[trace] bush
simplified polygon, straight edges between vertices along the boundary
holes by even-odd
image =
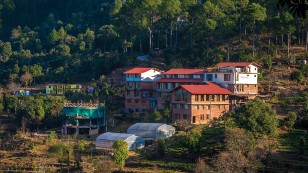
[[[76,143],[74,147],[77,151],[78,149],[78,152],[82,153],[86,151],[86,150],[89,146],[90,145],[86,142],[88,141],[83,140],[79,140],[81,141],[78,141],[77,145]]]
[[[94,166],[96,170],[95,169],[94,173],[111,173],[113,168],[114,168],[114,164],[112,160],[110,159],[104,159],[95,164],[95,166]]]
[[[55,131],[51,131],[48,137],[48,141],[51,142],[56,139],[57,139],[57,135]]]
[[[33,150],[35,146],[35,144],[31,141],[28,145],[29,150]]]
[[[304,76],[302,72],[298,70],[296,70],[292,72],[290,76],[291,81],[292,80],[296,80],[299,84],[300,83],[304,81]]]

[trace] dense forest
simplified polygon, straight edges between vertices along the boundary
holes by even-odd
[[[89,1],[71,0],[64,1],[56,0],[37,1],[33,0],[1,0],[0,5],[0,75],[2,79],[2,84],[6,85],[10,83],[21,83],[25,85],[29,83],[58,82],[70,83],[75,82],[89,82],[109,73],[114,69],[134,63],[134,56],[145,54],[149,54],[152,59],[162,58],[167,67],[201,67],[210,66],[221,61],[244,61],[269,62],[273,56],[280,56],[286,59],[294,57],[288,48],[295,45],[303,45],[307,47],[307,19],[295,17],[283,8],[277,10],[277,1],[249,0],[217,0],[213,1],[207,0],[200,1],[194,0],[93,0]],[[29,75],[34,79],[29,81]]]

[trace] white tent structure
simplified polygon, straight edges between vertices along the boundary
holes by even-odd
[[[137,123],[133,125],[127,130],[128,135],[129,134],[133,134],[139,136],[143,138],[155,138],[153,139],[162,138],[167,138],[174,135],[175,133],[175,128],[172,126],[166,124],[160,123]]]
[[[134,150],[143,148],[145,145],[145,140],[142,138],[138,136],[132,135],[134,134],[116,133],[107,132],[103,134],[102,134],[96,138],[96,142],[95,143],[96,149],[104,149],[111,150],[113,149],[112,146],[115,141],[119,139],[126,141],[128,144],[128,149],[130,150]]]

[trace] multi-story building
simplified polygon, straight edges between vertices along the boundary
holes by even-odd
[[[171,102],[173,109],[172,115],[174,123],[178,120],[186,120],[190,123],[195,124],[208,122],[209,120],[233,109],[238,104],[244,103],[248,99],[254,99],[258,93],[258,68],[261,66],[252,62],[223,62],[217,64],[215,68],[197,69],[172,69],[161,74],[159,71],[152,68],[135,68],[124,73],[126,76],[126,91],[127,89],[125,105],[127,112],[143,112],[149,109],[162,109],[164,106],[164,102]],[[175,93],[181,93],[181,99],[185,97],[185,100],[178,100],[179,96]],[[169,95],[170,97],[165,97]]]
[[[46,94],[65,95],[64,94],[68,91],[77,92],[81,92],[82,90],[82,85],[76,84],[48,84],[50,85],[46,85]]]
[[[215,82],[228,89],[233,93],[230,99],[230,103],[232,104],[231,108],[234,108],[236,104],[240,104],[245,102],[245,100],[254,99],[258,93],[258,71],[259,65],[253,62],[222,62],[217,64],[215,69],[208,69],[205,73],[204,77],[204,81],[210,81]]]
[[[232,93],[228,90],[222,87],[217,84],[210,82],[208,82],[203,85],[181,85],[171,91],[172,97],[172,122],[176,123],[180,121],[186,121],[190,124],[202,124],[207,123],[214,118],[217,118],[224,113],[229,111],[229,97]]]
[[[63,113],[64,124],[62,129],[64,134],[68,134],[89,135],[96,135],[104,131],[104,127],[106,127],[105,107],[105,103],[96,104],[92,103],[72,103],[69,102],[65,103],[62,111]]]
[[[125,111],[129,113],[141,113],[146,112],[149,108],[150,110],[150,100],[149,98],[153,96],[153,91],[154,81],[155,81],[160,78],[161,73],[159,70],[152,68],[134,68],[130,70],[125,72],[124,71],[125,77],[125,86],[126,90],[125,101]]]
[[[258,93],[258,67],[261,66],[257,64],[252,62],[223,62],[216,65],[217,69],[215,69],[209,70],[205,72],[204,81],[210,81],[215,82],[230,90],[232,92],[237,95],[241,95],[242,94],[246,95],[250,98],[254,98]]]
[[[205,70],[203,69],[171,69],[167,71],[163,73],[162,72],[162,77],[155,82],[154,91],[155,89],[154,95],[155,96],[151,98],[151,106],[152,108],[161,109],[163,108],[164,99],[166,99],[165,96],[173,89],[179,86],[180,85],[191,85],[195,84],[195,85],[203,83],[203,79]]]

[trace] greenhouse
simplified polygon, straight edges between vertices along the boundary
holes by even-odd
[[[143,138],[155,138],[153,139],[160,138],[167,138],[174,135],[175,133],[175,128],[172,126],[166,124],[160,123],[137,123],[133,125],[127,130],[128,135],[129,134],[133,134],[139,136]]]
[[[134,134],[116,133],[107,132],[103,134],[102,134],[96,138],[96,142],[95,143],[96,149],[104,149],[111,150],[114,142],[115,141],[119,139],[126,141],[128,144],[128,149],[130,150],[134,150],[143,148],[145,145],[145,140],[142,138],[138,136],[132,135]]]

